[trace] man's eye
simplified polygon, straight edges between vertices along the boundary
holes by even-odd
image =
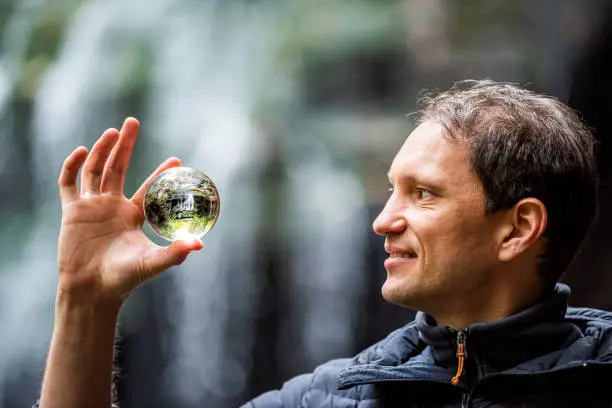
[[[394,187],[392,186],[388,188],[389,193],[393,193],[394,191]]]
[[[417,192],[418,198],[419,200],[423,200],[431,198],[434,195],[429,190],[422,188],[417,188]]]

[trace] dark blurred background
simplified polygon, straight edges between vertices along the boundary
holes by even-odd
[[[219,222],[204,239],[204,250],[139,289],[127,302],[121,314],[119,363],[124,375],[119,387],[123,407],[234,407],[331,358],[350,356],[412,319],[413,312],[384,303],[379,290],[385,278],[383,238],[375,236],[369,226],[386,199],[388,165],[414,124],[405,115],[414,110],[417,95],[422,89],[445,88],[460,78],[487,78],[515,82],[558,97],[580,111],[598,136],[602,179],[600,220],[565,279],[573,288],[572,304],[612,309],[610,178],[611,103],[612,5],[610,1],[537,0],[266,0],[0,0],[0,334],[0,407],[27,407],[37,398],[52,328],[56,275],[56,247],[60,216],[56,182],[63,159],[76,145],[91,145],[105,128],[118,126],[128,114],[141,120],[142,128],[130,169],[126,190],[129,195],[162,159],[175,155],[207,173],[218,185],[223,205]]]

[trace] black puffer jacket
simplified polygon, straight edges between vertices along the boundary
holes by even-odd
[[[518,314],[496,322],[475,324],[462,331],[457,331],[444,326],[437,326],[429,316],[419,313],[413,322],[351,359],[335,360],[320,366],[313,373],[297,377],[286,383],[281,390],[268,392],[248,403],[243,408],[295,408],[470,407],[612,407],[612,313],[588,308],[567,308],[567,300],[570,292],[567,286],[558,283],[554,292],[542,302]],[[459,371],[458,344],[463,344],[466,353],[463,369]],[[455,386],[451,380],[461,371]]]

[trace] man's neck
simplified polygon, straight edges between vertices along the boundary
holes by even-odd
[[[444,325],[458,329],[462,329],[466,328],[472,324],[499,320],[517,313],[530,307],[540,301],[541,297],[541,292],[538,285],[526,285],[522,286],[515,286],[497,287],[496,291],[479,290],[464,297],[470,301],[463,301],[460,305],[456,305],[443,311],[437,311],[433,316],[439,325]]]

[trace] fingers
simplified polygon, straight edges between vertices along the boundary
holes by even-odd
[[[65,160],[62,167],[58,181],[58,184],[62,205],[65,205],[79,198],[79,193],[76,184],[77,176],[80,168],[87,157],[87,149],[81,145],[73,151]]]
[[[145,269],[144,274],[149,278],[154,276],[173,266],[181,264],[192,251],[196,251],[202,249],[203,246],[201,241],[194,239],[195,240],[183,241],[175,241],[170,245],[166,247],[160,247],[155,249],[153,253],[149,254],[142,264]]]
[[[104,194],[108,192],[122,194],[123,190],[125,177],[139,128],[139,122],[133,118],[127,118],[124,123],[120,132],[118,140],[114,146],[106,163],[101,183],[100,191]]]
[[[101,136],[91,149],[91,151],[84,164],[81,176],[81,194],[88,193],[95,194],[99,194],[105,165],[109,156],[119,137],[119,132],[115,129],[107,129]]]
[[[162,172],[170,168],[182,166],[180,159],[174,157],[168,159],[161,164],[159,166],[142,184],[139,188],[134,194],[131,199],[132,203],[138,207],[138,208],[142,209],[142,204],[144,199],[144,195],[147,188],[150,183]]]

